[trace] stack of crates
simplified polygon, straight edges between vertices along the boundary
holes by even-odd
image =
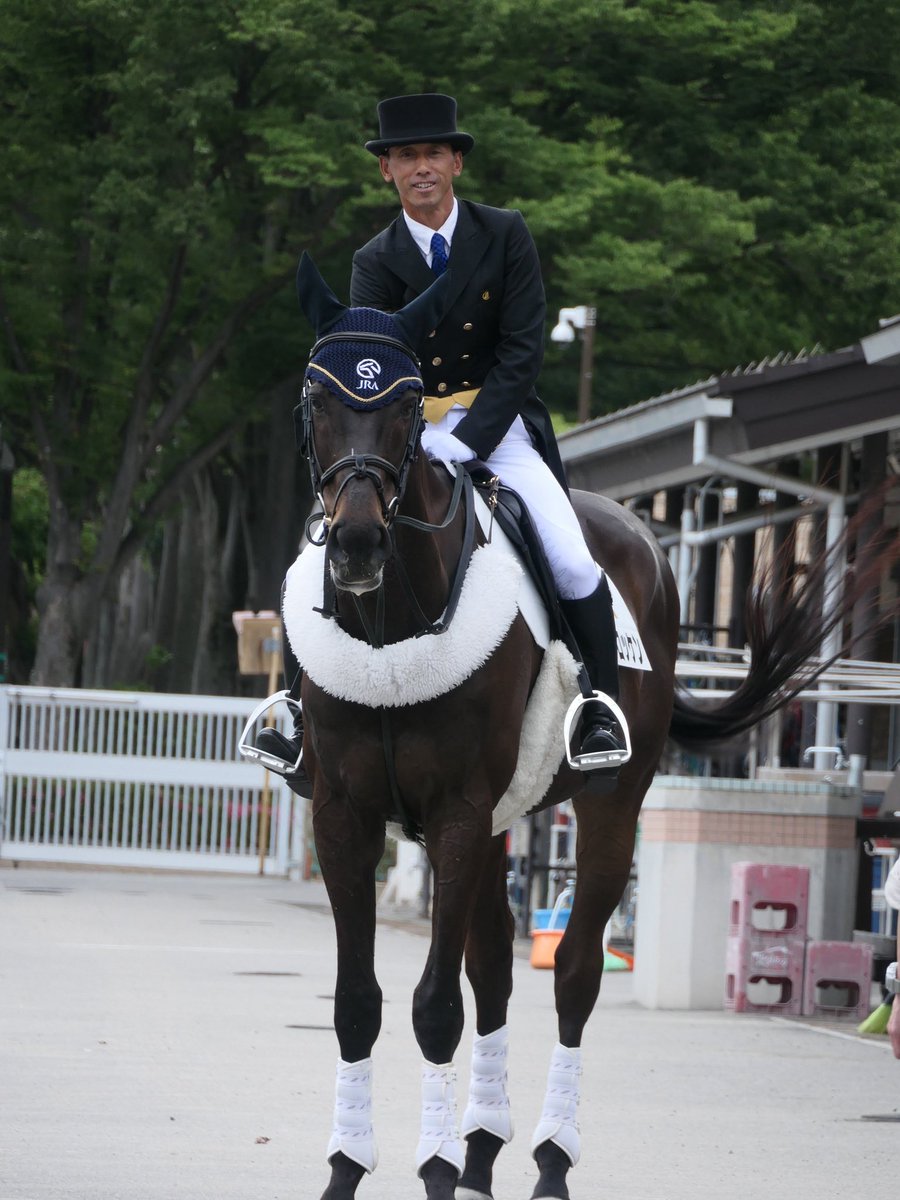
[[[777,1013],[799,1016],[802,1010],[809,890],[809,869],[805,867],[739,862],[732,865],[729,931],[726,960],[725,1008],[738,1013]]]
[[[869,1015],[873,969],[873,947],[867,944],[838,941],[811,941],[807,943],[803,1003],[803,1015],[818,1015],[861,1022]]]

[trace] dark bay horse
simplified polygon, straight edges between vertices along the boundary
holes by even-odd
[[[313,785],[313,823],[318,858],[334,914],[338,956],[334,1019],[339,1046],[334,1131],[327,1153],[332,1175],[321,1200],[350,1200],[377,1158],[370,1114],[370,1057],[380,1029],[382,996],[374,971],[377,866],[385,848],[386,823],[399,819],[422,840],[433,872],[432,936],[427,961],[412,1001],[413,1028],[422,1056],[422,1132],[415,1162],[429,1200],[490,1200],[493,1162],[511,1133],[506,1092],[506,1017],[512,987],[513,923],[506,899],[506,837],[492,835],[492,811],[515,771],[525,710],[544,655],[518,612],[487,659],[444,693],[408,704],[389,704],[368,694],[367,674],[376,658],[415,642],[419,655],[441,657],[445,644],[441,626],[467,536],[465,508],[446,469],[417,451],[421,414],[421,390],[406,386],[379,408],[347,404],[320,374],[305,381],[302,436],[324,512],[325,610],[303,614],[304,630],[337,625],[360,653],[343,666],[344,695],[322,687],[308,668],[303,680],[304,757]],[[597,794],[590,777],[565,765],[560,734],[554,782],[534,806],[544,808],[571,797],[577,820],[577,890],[554,966],[558,1043],[549,1066],[547,1094],[532,1142],[538,1173],[533,1198],[568,1200],[567,1174],[579,1156],[578,1113],[581,1035],[598,997],[603,967],[602,934],[628,882],[639,810],[671,730],[685,739],[710,719],[681,696],[673,717],[679,601],[669,563],[646,526],[619,505],[594,494],[576,492],[572,499],[596,560],[612,577],[634,618],[652,670],[622,670],[620,703],[629,720],[633,753],[611,792]],[[388,333],[373,345],[369,310],[344,309],[305,258],[297,278],[302,304],[319,336],[370,363],[395,351],[397,341],[419,346],[439,318],[439,300],[429,294],[389,319]],[[747,683],[728,698],[715,721],[718,737],[748,728],[775,707],[777,691],[821,641],[822,627],[796,599],[778,612],[779,637],[752,660]],[[476,1027],[470,1094],[461,1122],[457,1114],[452,1065],[463,1031],[462,963],[474,991]],[[758,630],[771,632],[760,604]]]

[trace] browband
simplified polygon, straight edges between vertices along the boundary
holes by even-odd
[[[309,353],[310,361],[325,345],[336,342],[360,342],[380,344],[388,346],[398,350],[412,360],[420,371],[421,363],[415,352],[403,342],[384,334],[356,332],[338,332],[327,334],[316,341]]]

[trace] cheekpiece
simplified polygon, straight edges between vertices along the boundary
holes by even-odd
[[[347,310],[329,329],[326,343],[314,349],[306,373],[306,379],[318,381],[350,407],[362,410],[380,408],[396,400],[406,389],[425,390],[417,362],[398,347],[375,339],[386,338],[403,343],[403,334],[389,314],[370,308],[356,308]],[[337,338],[331,340],[333,336],[348,333],[355,335],[352,340]],[[362,334],[375,334],[377,338],[367,342]]]
[[[474,147],[474,137],[456,129],[457,105],[453,97],[435,92],[395,97],[383,100],[377,106],[380,137],[365,143],[365,148],[377,156],[386,154],[390,147],[423,143],[446,143],[465,154]]]

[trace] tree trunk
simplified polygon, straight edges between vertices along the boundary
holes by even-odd
[[[211,659],[211,636],[220,607],[228,600],[222,595],[218,535],[218,508],[207,470],[195,480],[195,493],[198,516],[199,544],[196,549],[200,568],[202,573],[191,685],[191,692],[195,694],[219,690],[215,681],[218,673]]]
[[[85,614],[90,612],[97,589],[93,579],[89,582],[80,576],[80,524],[72,519],[59,500],[52,501],[45,577],[37,593],[39,625],[35,662],[31,677],[32,684],[40,686],[72,687],[78,686],[85,633]]]

